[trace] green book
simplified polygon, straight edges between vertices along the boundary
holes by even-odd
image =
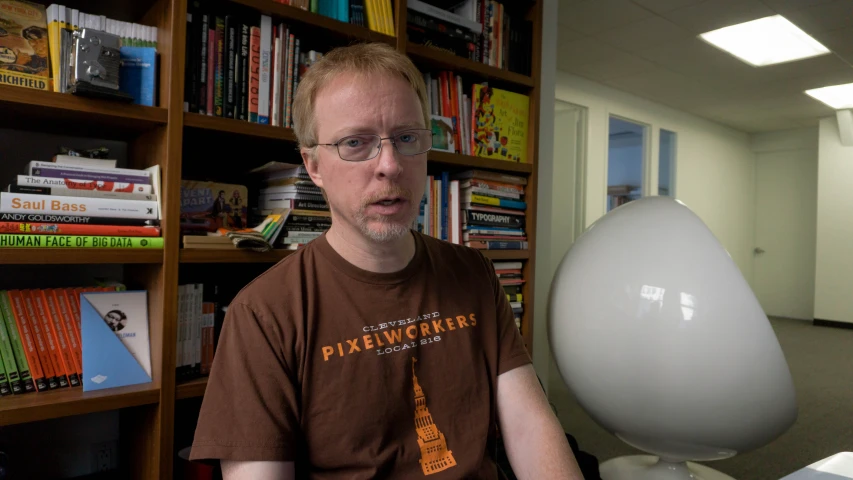
[[[137,237],[103,236],[59,235],[0,234],[0,248],[36,248],[40,247],[51,248],[148,248],[163,249],[163,237]]]
[[[21,384],[20,377],[15,360],[11,343],[8,333],[5,320],[0,319],[0,357],[5,368],[6,378],[9,383],[10,393],[18,394],[23,392]],[[5,314],[2,313],[2,309],[0,309],[0,317],[5,318]]]
[[[20,379],[23,392],[31,392],[35,391],[35,386],[29,370],[29,367],[15,319],[12,310],[8,292],[4,290],[0,290],[0,312],[6,325],[8,334],[12,348]]]

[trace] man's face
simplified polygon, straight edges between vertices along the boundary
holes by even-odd
[[[118,314],[111,312],[110,312],[105,315],[105,319],[107,323],[111,328],[115,328],[118,324],[120,320],[120,316]]]
[[[317,146],[317,162],[311,162],[311,149],[303,150],[303,158],[313,181],[325,191],[336,226],[381,243],[405,237],[418,213],[419,204],[424,192],[427,166],[426,153],[413,156],[402,156],[388,140],[383,140],[380,153],[372,159],[360,162],[343,161],[334,146]],[[421,129],[425,128],[420,102],[415,92],[405,80],[388,75],[367,76],[343,73],[318,92],[315,103],[315,121],[318,143],[336,143],[343,137],[356,134],[375,134],[385,138],[414,128]]]

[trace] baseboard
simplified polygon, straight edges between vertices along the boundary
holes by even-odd
[[[830,327],[846,329],[853,329],[853,323],[821,319],[815,318],[813,321],[813,325],[816,326]]]

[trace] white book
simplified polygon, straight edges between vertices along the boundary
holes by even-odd
[[[30,161],[27,166],[27,173],[31,176],[34,169],[55,169],[60,168],[64,170],[86,172],[96,173],[119,174],[146,177],[150,177],[150,171],[139,169],[130,169],[113,167],[103,168],[64,164],[59,164],[52,162],[34,161]]]
[[[113,192],[124,192],[140,194],[152,194],[152,185],[120,182],[109,182],[93,180],[71,179],[47,177],[40,177],[24,175],[18,175],[17,180],[17,186],[29,186],[42,187],[65,188],[71,190]]]
[[[5,192],[0,192],[0,213],[40,214],[82,215],[92,217],[107,217],[145,219],[158,219],[158,201],[122,200],[80,197],[50,196],[34,194],[24,194]]]
[[[185,285],[179,285],[178,294],[178,310],[176,342],[176,368],[180,368],[184,365],[183,358],[183,331],[185,296]]]
[[[147,291],[125,291],[121,292],[89,292],[81,294],[92,306],[110,327],[147,374],[151,377],[151,371],[147,297]]]
[[[271,59],[272,35],[272,30],[271,17],[267,15],[262,15],[260,25],[260,57],[259,80],[258,107],[258,124],[270,124],[270,119],[269,104],[270,102],[271,72],[272,63]]]

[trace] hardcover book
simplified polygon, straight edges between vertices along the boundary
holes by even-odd
[[[0,0],[0,61],[0,84],[20,86],[42,90],[50,90],[50,76],[49,49],[46,8],[42,5],[21,0]]]
[[[527,164],[527,144],[529,109],[529,97],[516,93],[491,87],[483,84],[475,84],[473,88],[472,107],[472,151],[475,156],[497,159]]]

